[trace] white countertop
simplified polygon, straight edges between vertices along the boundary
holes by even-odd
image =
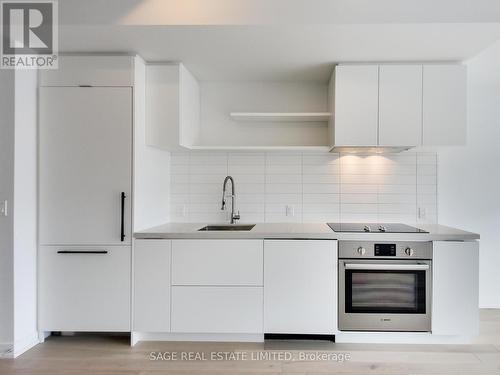
[[[406,241],[472,241],[480,238],[479,234],[469,232],[458,229],[436,224],[429,225],[419,224],[410,224],[430,233],[341,233],[332,231],[325,223],[258,223],[251,231],[197,231],[208,223],[167,223],[149,229],[137,232],[133,235],[137,239],[270,239],[274,238],[287,239],[322,239],[355,240]]]

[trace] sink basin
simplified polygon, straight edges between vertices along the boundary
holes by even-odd
[[[230,224],[226,225],[209,225],[202,228],[197,231],[249,231],[256,225],[254,224],[245,225],[231,224],[233,225]]]

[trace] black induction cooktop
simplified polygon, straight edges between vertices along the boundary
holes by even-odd
[[[411,226],[405,224],[397,223],[327,223],[330,228],[335,232],[354,233],[428,233],[427,231]]]

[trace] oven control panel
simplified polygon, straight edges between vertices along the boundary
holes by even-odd
[[[375,244],[374,245],[374,255],[377,256],[396,256],[396,244],[392,243],[385,243],[381,244],[377,243]]]
[[[384,258],[388,259],[395,258],[418,259],[432,259],[432,242],[419,242],[415,241],[411,242],[399,241],[394,242],[374,241],[339,241],[339,258],[343,258],[347,259],[352,258]]]

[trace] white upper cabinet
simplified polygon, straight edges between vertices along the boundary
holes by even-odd
[[[417,146],[421,144],[422,140],[422,65],[380,65],[379,70],[379,146]]]
[[[442,145],[464,145],[466,142],[466,125],[467,121],[466,116],[466,66],[457,64],[455,65],[423,65],[423,145],[427,146]]]
[[[378,65],[340,65],[335,68],[335,99],[334,111],[335,120],[333,140],[335,146],[377,146],[378,116],[378,82],[379,78]]]
[[[381,64],[381,65],[338,65],[330,82],[329,102],[334,104],[334,121],[330,122],[331,146],[338,148],[351,146],[358,147],[374,146],[385,147],[400,147],[462,145],[466,142],[466,67],[462,65]],[[335,91],[330,90],[333,86],[334,81]]]
[[[79,55],[73,55],[71,56],[59,56],[59,69],[51,70],[40,70],[40,86],[133,86],[134,82],[133,68],[134,66],[134,56],[113,56],[95,55],[91,56]]]
[[[146,141],[149,145],[168,150],[178,150],[198,143],[200,128],[200,93],[199,84],[189,71],[181,64],[153,64],[146,67]]]

